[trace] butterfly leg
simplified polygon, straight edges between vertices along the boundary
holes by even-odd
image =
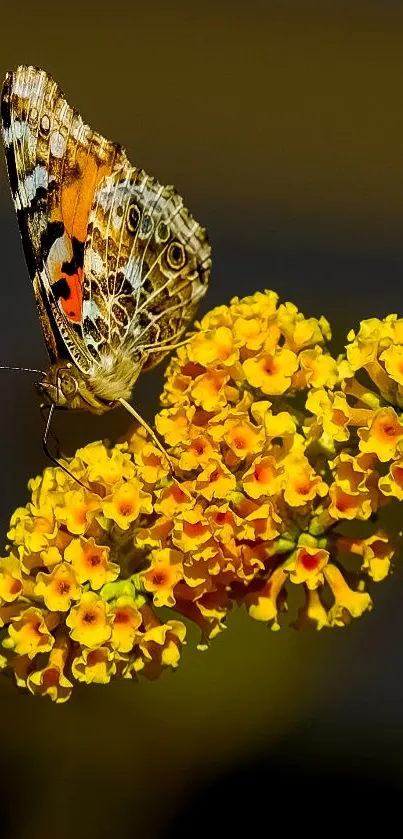
[[[175,469],[174,464],[172,460],[168,454],[163,446],[158,439],[155,433],[151,428],[145,421],[125,399],[121,398],[119,400],[123,406],[145,429],[152,439],[154,443],[167,461],[173,474]]]
[[[45,425],[44,439],[47,433],[46,440],[51,438],[54,442],[56,446],[56,453],[55,455],[58,459],[60,456],[60,443],[57,435],[50,431],[51,428],[47,429],[48,419],[49,421],[49,415],[53,406],[45,403],[40,405],[40,412]],[[47,452],[45,453],[49,456]]]
[[[193,335],[181,341],[176,343],[170,344],[156,343],[142,348],[143,351],[148,353],[157,352],[161,353],[163,351],[167,353],[186,345],[191,341],[194,336]]]
[[[60,468],[76,482],[85,489],[91,491],[91,489],[84,484],[65,467],[58,458],[60,456],[59,443],[57,439],[57,444],[58,448],[56,457],[52,454],[49,448],[49,439],[51,436],[51,424],[55,409],[55,405],[53,403],[49,406],[41,406],[41,412],[43,417],[43,407],[49,407],[48,415],[47,415],[43,439],[43,450],[47,457],[52,461],[54,465]]]

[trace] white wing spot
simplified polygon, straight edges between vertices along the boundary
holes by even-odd
[[[50,150],[52,155],[57,158],[62,158],[65,153],[66,147],[66,138],[62,135],[60,131],[53,131],[50,137]]]
[[[50,128],[50,120],[48,115],[46,114],[44,114],[41,119],[41,127],[45,132],[49,130]]]
[[[95,302],[91,300],[84,300],[82,306],[82,313],[83,319],[87,317],[94,322],[97,317],[101,315],[99,308]]]
[[[88,254],[90,262],[90,269],[93,274],[99,276],[103,274],[105,270],[104,262],[98,253],[92,249],[89,249]]]

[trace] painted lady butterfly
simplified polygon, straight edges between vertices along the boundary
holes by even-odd
[[[53,78],[38,68],[21,66],[6,76],[1,97],[2,127],[9,177],[24,249],[51,364],[42,381],[36,384],[46,404],[55,407],[64,407],[102,413],[121,403],[141,420],[127,402],[140,372],[156,365],[178,341],[196,311],[197,304],[206,291],[211,263],[207,234],[191,216],[173,186],[164,186],[130,163],[123,148],[94,132],[68,104]]]

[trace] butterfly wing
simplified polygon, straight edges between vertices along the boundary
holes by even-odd
[[[27,262],[31,277],[47,346],[52,361],[59,357],[71,356],[79,368],[85,373],[93,363],[87,351],[82,332],[82,293],[84,248],[90,211],[98,187],[103,178],[115,170],[128,165],[125,153],[120,146],[108,141],[85,124],[79,114],[70,107],[53,79],[43,71],[33,67],[22,66],[6,76],[1,97],[2,130],[10,182]]]
[[[96,193],[90,215],[84,254],[83,306],[82,319],[83,338],[88,351],[101,370],[103,395],[109,398],[115,398],[119,380],[129,376],[135,358],[142,356],[144,368],[154,366],[167,353],[163,345],[171,345],[179,338],[194,315],[198,302],[206,291],[211,264],[210,249],[205,230],[194,220],[183,204],[183,200],[171,186],[162,186],[142,170],[132,168],[114,172],[102,181]],[[110,368],[115,378],[113,392],[105,393]],[[147,347],[159,348],[147,357]]]

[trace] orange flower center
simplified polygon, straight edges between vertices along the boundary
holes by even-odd
[[[309,479],[305,478],[303,478],[297,482],[296,481],[294,486],[297,493],[303,496],[309,494],[310,490],[310,486]]]
[[[159,571],[154,573],[152,577],[152,581],[153,585],[157,586],[161,586],[165,584],[167,577],[166,573],[162,572],[163,571]]]
[[[239,435],[235,437],[234,436],[233,441],[235,448],[243,450],[247,448],[247,442],[244,436]]]
[[[184,533],[191,538],[195,538],[195,537],[203,535],[205,531],[205,526],[200,523],[194,523],[184,522]]]
[[[101,562],[101,558],[99,554],[97,553],[92,553],[87,556],[87,562],[93,567],[94,567],[98,566]]]
[[[67,595],[70,590],[71,586],[68,582],[64,580],[60,580],[57,587],[60,595]]]
[[[335,507],[341,512],[353,508],[357,506],[357,501],[355,497],[346,494],[342,492],[338,495]]]
[[[46,689],[52,687],[57,686],[59,682],[59,672],[57,668],[53,667],[48,667],[44,673],[43,678],[43,685]]]
[[[117,623],[123,624],[124,623],[128,623],[129,621],[129,616],[127,612],[127,611],[122,610],[118,610],[115,614],[114,622]]]
[[[257,464],[255,468],[254,474],[256,481],[266,484],[269,483],[273,475],[272,471],[269,466],[265,466],[261,464]]]
[[[315,570],[319,563],[319,557],[315,554],[313,555],[304,550],[299,552],[299,560],[305,569],[305,570],[310,571]]]
[[[133,512],[133,505],[126,501],[125,502],[121,502],[118,506],[119,511],[122,516],[125,517],[131,515]]]
[[[87,610],[84,614],[82,619],[84,623],[92,624],[97,621],[97,616],[95,612],[96,611]]]
[[[278,366],[274,357],[272,356],[268,356],[264,361],[263,365],[263,369],[266,374],[270,375],[274,375],[277,373],[278,367]]]
[[[206,449],[206,443],[201,440],[195,440],[192,444],[191,448],[192,448],[196,455],[197,454],[203,454],[203,453]]]
[[[381,425],[381,430],[385,435],[389,437],[393,437],[398,433],[397,429],[395,425],[387,422],[386,422]]]
[[[172,489],[172,494],[174,499],[177,503],[181,503],[185,501],[186,500],[186,496],[179,486],[175,485],[174,485]]]

